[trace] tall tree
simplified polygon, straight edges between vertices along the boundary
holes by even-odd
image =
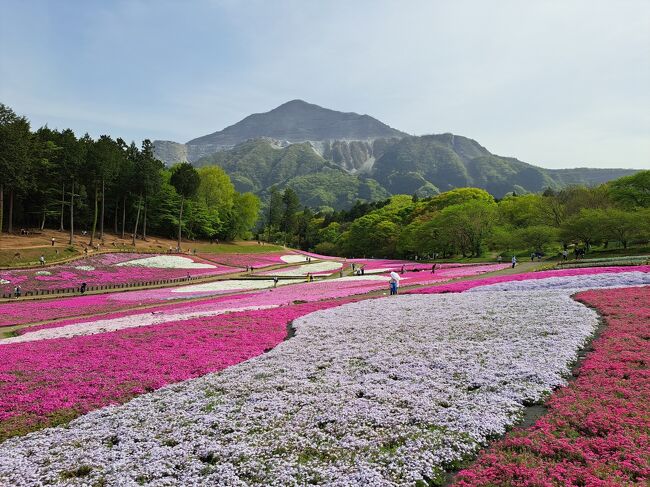
[[[173,168],[170,181],[181,198],[179,211],[178,232],[178,249],[181,250],[182,230],[182,220],[184,201],[189,198],[193,197],[196,193],[200,184],[200,176],[194,167],[189,163],[181,163]]]
[[[26,178],[30,161],[32,139],[29,121],[24,117],[18,116],[6,105],[0,103],[0,174],[2,178],[0,182],[0,234],[2,227],[4,210],[3,206],[5,190],[9,192],[9,208],[7,229],[10,234],[13,230],[13,216],[14,200],[17,193],[26,187]]]

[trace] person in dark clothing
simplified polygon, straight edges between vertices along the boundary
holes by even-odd
[[[84,282],[83,282],[80,287],[80,293],[83,294],[85,293],[87,288],[87,284]]]

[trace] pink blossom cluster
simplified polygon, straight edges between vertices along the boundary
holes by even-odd
[[[645,272],[650,272],[650,266],[644,264],[643,266],[580,268],[543,271],[537,272],[494,276],[480,279],[463,281],[425,288],[415,290],[410,292],[421,294],[426,294],[452,292],[462,292],[475,287],[506,282],[542,279],[557,277],[588,275],[607,273],[628,273],[632,271]]]
[[[96,408],[124,402],[135,396],[152,391],[166,385],[220,370],[270,350],[286,337],[288,323],[299,317],[317,310],[341,305],[347,300],[300,304],[265,310],[248,311],[122,330],[111,333],[80,336],[67,339],[55,339],[3,345],[0,367],[0,440],[66,421]]]
[[[211,275],[237,272],[234,268],[214,264],[211,268],[184,269],[180,268],[159,268],[139,266],[117,266],[127,261],[149,257],[144,254],[104,254],[74,261],[66,264],[20,270],[0,271],[0,279],[6,284],[0,284],[0,294],[11,293],[15,286],[21,286],[23,294],[30,291],[43,290],[51,290],[78,287],[84,282],[89,286],[101,286],[145,282],[181,278],[189,275],[194,276]],[[197,263],[202,261],[193,258]]]
[[[483,452],[473,466],[460,472],[455,485],[466,487],[502,485],[517,487],[549,487],[569,485],[601,486],[648,485],[650,470],[648,455],[650,451],[650,348],[647,343],[650,338],[650,287],[644,287],[586,291],[577,295],[578,300],[599,310],[608,325],[605,331],[593,344],[593,351],[586,358],[575,382],[553,394],[548,402],[548,412],[530,428],[515,430]]]

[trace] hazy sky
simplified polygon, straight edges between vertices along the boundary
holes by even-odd
[[[0,100],[31,120],[34,127],[46,124],[96,136],[104,133],[129,139],[169,139],[181,142],[222,129],[249,114],[266,111],[295,97],[336,110],[367,113],[394,127],[413,134],[451,132],[473,138],[496,154],[512,156],[545,167],[573,167],[577,166],[650,168],[650,1],[487,1],[306,1],[163,1],[72,1],[0,0]]]

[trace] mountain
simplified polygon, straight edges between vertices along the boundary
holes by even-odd
[[[252,191],[265,198],[271,186],[283,187],[291,186],[297,191],[302,203],[313,207],[328,206],[340,209],[353,204],[356,199],[371,200],[381,199],[394,194],[415,194],[427,196],[458,187],[472,186],[485,189],[498,198],[512,191],[519,193],[541,191],[547,188],[557,189],[572,184],[594,185],[637,172],[625,169],[592,169],[586,168],[553,170],[541,168],[516,159],[493,154],[474,140],[454,134],[411,136],[397,130],[367,115],[334,111],[294,99],[266,113],[254,114],[227,128],[182,144],[170,141],[154,141],[155,154],[167,164],[187,160],[198,166],[212,164],[220,165],[229,173],[238,191]]]
[[[154,141],[155,152],[159,159],[168,164],[185,160],[194,162],[202,157],[231,148],[248,140],[262,137],[276,140],[278,145],[285,146],[294,143],[308,142],[316,152],[335,162],[348,171],[353,172],[370,167],[377,154],[374,141],[378,139],[402,138],[405,134],[369,116],[331,110],[299,100],[292,100],[266,113],[252,114],[239,122],[220,131],[191,140],[185,144],[168,141]]]
[[[315,152],[309,143],[294,144],[284,147],[279,146],[269,139],[255,139],[244,142],[232,149],[218,152],[195,163],[198,166],[218,164],[229,174],[238,192],[252,191],[265,199],[271,186],[276,186],[281,189],[289,185],[295,189],[302,204],[312,207],[328,206],[339,209],[351,206],[357,199],[376,200],[388,198],[390,194],[375,181],[360,174],[352,174]]]

